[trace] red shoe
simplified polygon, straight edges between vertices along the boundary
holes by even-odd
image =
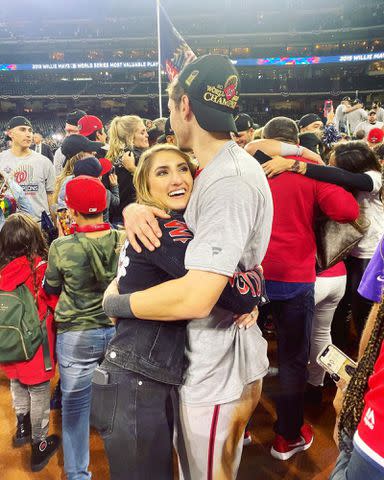
[[[276,434],[274,442],[271,448],[271,455],[275,458],[281,460],[287,460],[300,451],[304,451],[308,449],[311,445],[313,441],[314,437],[312,427],[308,424],[303,424],[300,430],[301,434],[299,438],[293,441],[287,441],[282,435]]]
[[[244,434],[243,442],[243,446],[247,446],[252,444],[252,436],[250,431],[248,430],[246,430]]]

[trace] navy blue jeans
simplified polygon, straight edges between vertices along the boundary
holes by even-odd
[[[178,397],[176,386],[155,381],[134,372],[118,367],[105,360],[101,366],[104,371],[108,372],[109,379],[107,384],[103,385],[97,383],[95,379],[92,385],[91,423],[99,432],[103,438],[105,449],[109,462],[111,480],[153,480],[173,480],[172,448],[173,428],[173,400]]]
[[[276,398],[277,420],[274,430],[288,440],[297,439],[300,435],[300,429],[303,424],[304,418],[303,412],[304,408],[304,392],[308,376],[307,368],[309,357],[312,322],[314,311],[314,284],[309,284],[307,288],[292,298],[285,300],[272,300],[270,304],[272,311],[276,328],[277,337],[279,374],[278,378],[279,386]]]

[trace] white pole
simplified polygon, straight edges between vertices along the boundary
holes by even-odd
[[[159,106],[159,116],[162,117],[162,93],[161,72],[161,52],[160,31],[160,0],[156,0],[157,14],[157,28],[158,50],[158,84]]]

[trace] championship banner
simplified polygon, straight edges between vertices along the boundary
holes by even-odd
[[[384,61],[384,52],[375,52],[349,55],[327,56],[297,57],[276,57],[232,59],[232,63],[237,67],[290,66],[311,65],[333,63],[366,62],[369,61]],[[145,69],[152,70],[158,67],[158,61],[137,60],[139,61],[126,61],[62,63],[9,64],[0,64],[0,71],[8,72],[23,71],[40,71],[49,70],[53,71],[70,70],[90,70],[113,69]],[[193,52],[174,28],[171,23],[172,27],[179,37],[174,37],[170,36],[170,32],[161,37],[162,50],[161,55],[161,64],[166,71],[170,80],[181,70],[183,66],[196,58]]]
[[[159,19],[160,53],[161,65],[167,74],[169,81],[172,81],[175,76],[183,69],[183,67],[193,61],[197,57],[173,25],[162,5],[160,3]]]

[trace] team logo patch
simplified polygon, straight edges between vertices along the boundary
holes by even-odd
[[[233,97],[237,95],[238,77],[235,75],[231,75],[226,81],[224,85],[224,91],[226,98],[229,102]]]
[[[43,441],[41,441],[39,445],[39,450],[40,452],[44,452],[47,447],[47,441],[45,440]]]
[[[371,430],[373,430],[375,426],[375,419],[374,412],[372,408],[368,408],[364,418],[364,422],[367,427]]]
[[[238,79],[236,75],[233,75],[226,80],[224,87],[222,84],[212,85],[207,85],[203,98],[206,102],[210,102],[233,110],[237,107],[237,103],[239,99],[237,92],[237,83]]]

